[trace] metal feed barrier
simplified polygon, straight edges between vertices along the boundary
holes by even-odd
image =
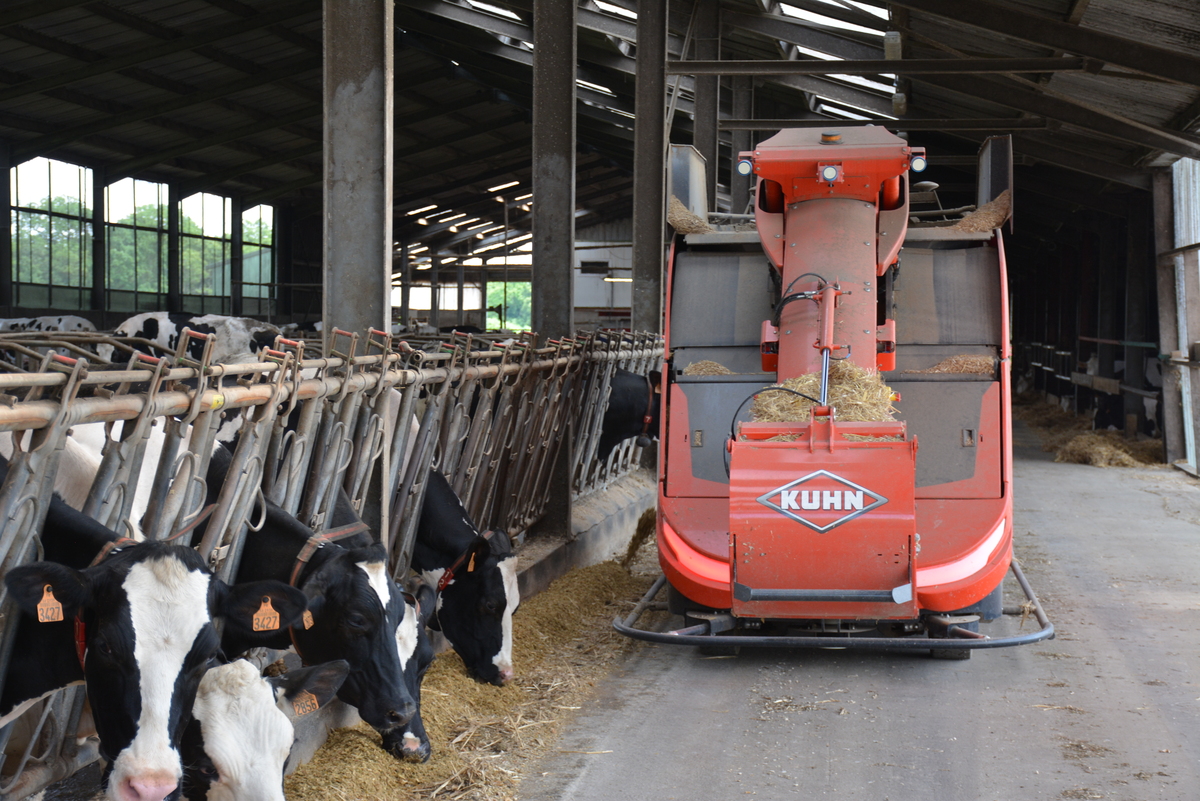
[[[281,338],[253,364],[210,364],[214,337],[185,332],[175,353],[165,354],[150,342],[135,343],[159,355],[148,356],[131,349],[132,340],[85,334],[0,336],[0,432],[13,432],[14,452],[0,494],[0,577],[14,566],[39,559],[41,530],[68,433],[73,426],[101,424],[106,434],[101,464],[83,510],[122,535],[132,532],[133,492],[144,469],[155,476],[141,530],[147,539],[170,539],[206,519],[208,528],[198,548],[219,576],[228,581],[236,574],[243,542],[261,523],[251,514],[257,500],[270,499],[318,531],[327,529],[339,486],[346,490],[358,511],[380,508],[379,520],[367,520],[382,534],[397,579],[407,575],[428,466],[443,470],[479,528],[502,529],[516,539],[545,514],[563,441],[572,440],[571,489],[576,497],[601,490],[636,466],[641,450],[628,440],[601,465],[593,460],[610,380],[617,366],[643,373],[662,358],[662,339],[655,334],[599,333],[538,345],[534,334],[516,341],[457,334],[441,339],[414,337],[398,342],[379,330],[365,336],[334,330],[322,358],[308,358],[312,343]],[[0,731],[0,801],[23,799],[97,759],[96,740],[76,738],[85,698],[83,687],[70,687],[40,702]],[[241,419],[232,465],[213,505],[205,509],[207,463],[219,428]],[[11,658],[17,609],[0,585],[0,690]],[[94,367],[95,346],[112,343],[127,364]],[[147,447],[156,429],[163,431],[159,462],[146,465]],[[203,339],[203,358],[187,359],[188,345]]]

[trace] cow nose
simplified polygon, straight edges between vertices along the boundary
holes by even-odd
[[[416,709],[415,704],[407,703],[401,706],[399,710],[393,709],[387,711],[385,716],[389,726],[399,726],[407,724],[413,717],[416,713]]]
[[[119,798],[123,801],[163,801],[176,789],[177,783],[172,776],[151,774],[144,776],[132,777],[124,781],[119,788]]]
[[[501,686],[506,685],[512,681],[515,675],[513,668],[502,668],[499,672],[499,678]]]

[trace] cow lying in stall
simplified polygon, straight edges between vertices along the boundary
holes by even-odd
[[[246,357],[244,361],[252,361],[259,350],[273,346],[275,339],[282,331],[279,327],[255,319],[212,314],[198,316],[185,313],[147,312],[130,317],[114,329],[113,336],[140,338],[153,342],[165,351],[173,353],[177,348],[180,335],[185,327],[196,333],[216,335],[211,359],[214,362],[228,363],[231,359]],[[102,344],[96,350],[105,362],[128,359],[112,345]],[[188,357],[198,361],[203,353],[203,340],[192,340],[188,347]],[[135,349],[149,351],[143,345]]]
[[[53,690],[85,682],[105,766],[107,797],[116,801],[161,801],[176,791],[183,775],[179,745],[200,681],[219,651],[214,621],[224,618],[226,631],[255,640],[253,618],[268,599],[283,625],[299,622],[305,607],[304,593],[275,580],[229,585],[211,575],[200,556],[189,547],[156,542],[128,543],[58,499],[53,497],[41,535],[47,560],[12,568],[3,580],[21,611],[12,658],[0,705],[0,724],[9,721]]]

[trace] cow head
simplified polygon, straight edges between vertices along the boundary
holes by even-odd
[[[357,709],[362,719],[383,734],[404,727],[418,712],[418,697],[405,677],[412,668],[419,638],[414,630],[415,610],[389,576],[386,552],[381,544],[351,549],[325,545],[313,559],[319,562],[299,583],[309,600],[312,626],[297,625],[293,629],[295,645],[307,664],[342,658],[348,661],[351,669],[337,696]]]
[[[512,619],[520,601],[517,580],[517,561],[513,554],[509,538],[502,532],[494,532],[490,537],[476,536],[462,562],[439,595],[433,626],[440,631],[462,659],[470,674],[480,681],[502,686],[512,680],[514,674],[512,662]],[[444,570],[428,571],[424,577],[428,583],[436,584],[443,578]]]
[[[245,659],[210,668],[200,681],[192,712],[181,745],[184,767],[184,797],[191,801],[284,801],[282,782],[286,763],[295,735],[292,719],[324,707],[333,698],[348,673],[349,665],[341,660],[294,671],[278,677],[262,677],[256,667]]]
[[[279,614],[281,626],[298,620],[304,609],[304,595],[278,581],[263,581],[231,586],[210,574],[198,553],[183,546],[144,542],[112,553],[103,563],[80,571],[52,562],[40,562],[13,568],[4,580],[20,609],[34,617],[48,590],[61,605],[63,618],[80,620],[86,649],[84,673],[103,756],[109,762],[108,797],[116,801],[160,801],[175,790],[183,773],[177,746],[202,675],[219,648],[213,619],[224,618],[228,628],[251,633],[254,616],[268,601]]]
[[[638,437],[638,446],[647,447],[658,434],[661,406],[662,376],[659,371],[652,371],[646,376],[639,375],[618,367],[610,381],[609,395],[602,420],[600,435],[597,450],[597,458],[603,462],[622,441],[632,437]]]
[[[418,711],[406,725],[383,734],[383,747],[395,756],[413,762],[426,762],[431,754],[431,745],[420,715],[419,704],[421,682],[435,655],[426,631],[436,603],[436,594],[433,588],[419,583],[409,601],[406,597],[406,609],[404,618],[396,631],[396,644],[404,674],[404,681],[409,691],[418,701]]]

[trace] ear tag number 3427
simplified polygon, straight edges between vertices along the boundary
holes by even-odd
[[[43,597],[39,602],[37,606],[37,614],[39,622],[45,623],[52,622],[58,622],[64,620],[62,603],[53,595],[52,585],[46,584],[44,587]]]
[[[262,604],[257,612],[253,615],[252,627],[254,632],[273,631],[280,629],[280,617],[278,612],[274,609],[268,596],[264,596],[262,600]]]

